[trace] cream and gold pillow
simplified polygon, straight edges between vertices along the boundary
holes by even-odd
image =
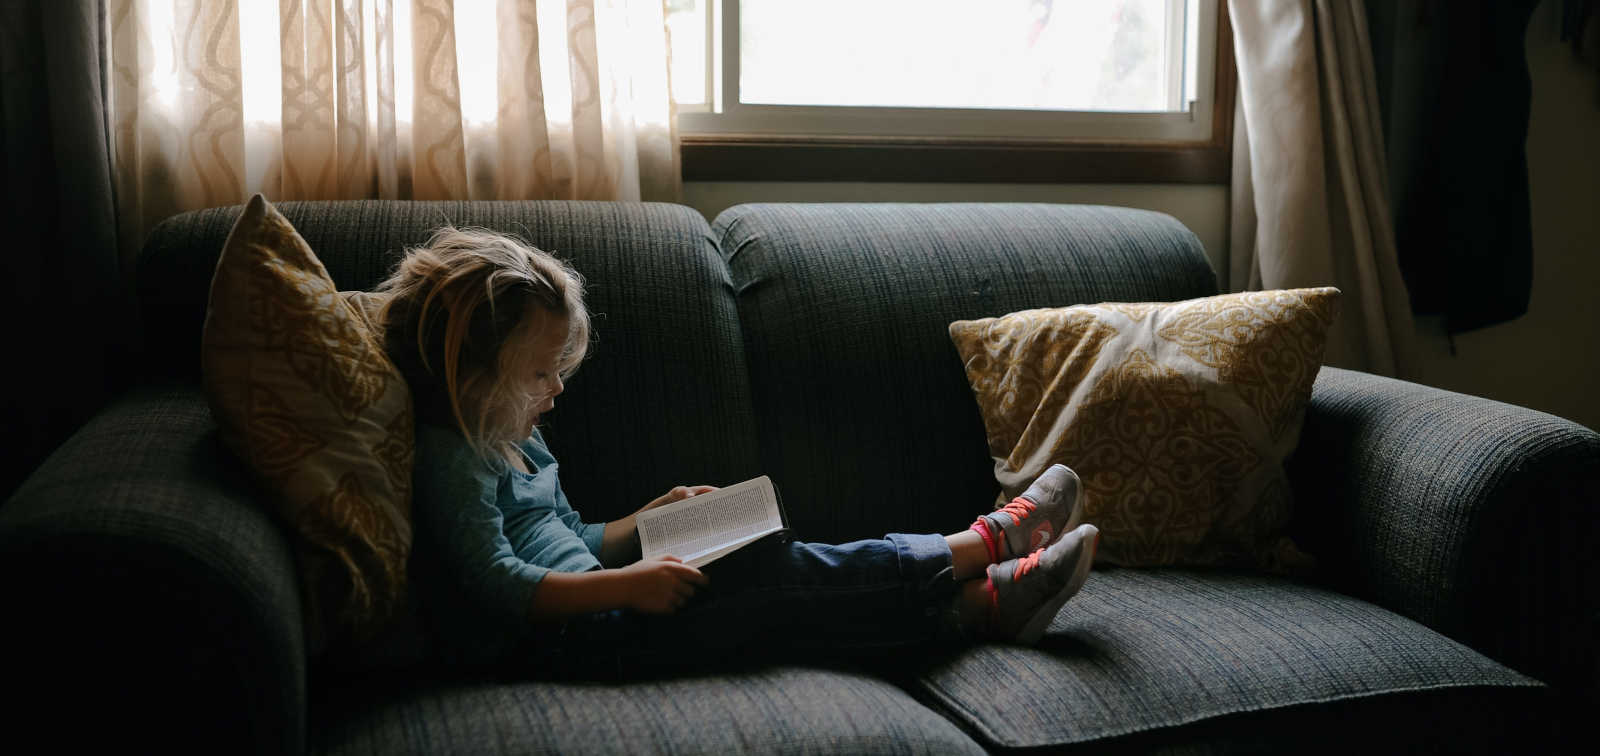
[[[1239,293],[1172,303],[1111,303],[1023,311],[999,317],[951,323],[949,328],[981,410],[1003,502],[1017,495],[1051,464],[1066,463],[1082,477],[1086,520],[1102,530],[1097,562],[1131,566],[1184,565],[1247,565],[1288,573],[1309,567],[1312,561],[1284,535],[1290,513],[1290,492],[1282,464],[1295,448],[1314,379],[1319,371],[1328,329],[1337,315],[1339,291],[1332,287]]]
[[[371,295],[340,294],[309,246],[277,210],[257,194],[246,206],[227,239],[212,282],[202,345],[203,386],[224,440],[272,491],[279,513],[292,530],[306,598],[308,634],[314,649],[371,638],[401,605],[405,596],[406,561],[411,547],[410,504],[414,436],[411,398],[406,383],[382,350],[383,339],[367,319]]]

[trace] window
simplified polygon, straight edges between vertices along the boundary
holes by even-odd
[[[1231,137],[1232,91],[1231,40],[1217,0],[771,0],[669,0],[674,98],[678,104],[685,179],[1061,181],[1225,181]]]

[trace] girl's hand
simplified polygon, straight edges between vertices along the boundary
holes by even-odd
[[[618,570],[624,581],[624,595],[626,607],[645,613],[656,614],[672,613],[683,606],[694,594],[698,587],[706,584],[708,580],[700,570],[683,563],[678,557],[665,556],[633,563]]]
[[[695,486],[676,486],[665,494],[655,499],[639,510],[641,512],[678,501],[692,496],[717,490],[717,486],[703,485]]]

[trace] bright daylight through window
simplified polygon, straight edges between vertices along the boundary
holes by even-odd
[[[673,88],[684,133],[733,133],[1202,140],[1209,137],[1217,0],[710,0],[668,0]]]

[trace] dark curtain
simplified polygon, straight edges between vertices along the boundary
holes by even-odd
[[[1600,14],[1596,11],[1600,3],[1595,0],[1563,0],[1561,11],[1561,39],[1569,44],[1574,55],[1590,62],[1599,74],[1600,72],[1600,42]],[[1600,76],[1596,76],[1595,103],[1600,107]]]
[[[8,384],[0,403],[0,427],[5,428],[7,452],[0,459],[0,500],[5,500],[36,465],[99,408],[119,385],[116,376],[132,342],[134,312],[119,260],[110,162],[104,34],[105,0],[0,0],[0,156],[6,179],[3,205],[6,243],[0,247],[0,264],[11,287],[4,305]]]
[[[1527,311],[1532,281],[1532,247],[1526,143],[1531,91],[1523,40],[1537,0],[1367,0],[1367,5],[1388,155],[1397,250],[1415,314],[1444,316],[1446,331],[1453,334],[1516,319]]]

